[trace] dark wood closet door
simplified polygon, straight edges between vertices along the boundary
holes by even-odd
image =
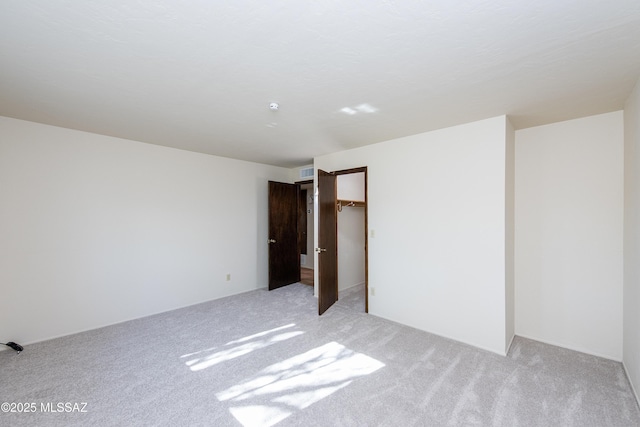
[[[322,314],[338,300],[337,263],[337,218],[336,175],[318,169],[318,203],[319,211],[318,240],[319,246],[317,249],[318,253],[319,283],[318,293],[319,297],[319,314]]]
[[[297,227],[299,186],[295,184],[289,184],[269,181],[269,236],[268,240],[269,250],[269,290],[271,290],[300,281],[300,259],[298,249],[298,231]]]

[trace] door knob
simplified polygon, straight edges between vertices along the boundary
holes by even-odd
[[[276,243],[276,240],[274,239],[268,239],[268,243]]]
[[[316,253],[319,253],[326,252],[326,249],[324,248],[315,248]]]

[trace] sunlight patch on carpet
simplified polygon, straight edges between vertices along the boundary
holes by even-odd
[[[385,366],[382,362],[360,353],[355,352],[335,342],[331,342],[281,362],[271,365],[243,383],[238,384],[216,394],[217,400],[231,402],[230,412],[244,427],[263,426],[272,426],[291,415],[298,410],[302,410],[350,384],[356,379],[372,373]]]
[[[265,331],[235,340],[226,343],[223,348],[210,354],[206,354],[217,349],[215,348],[182,356],[183,358],[190,357],[185,363],[192,371],[196,372],[236,358],[242,356],[246,355],[252,352],[303,334],[303,331],[291,331],[279,333],[285,329],[292,328],[296,324],[291,324]],[[196,355],[202,355],[198,357],[192,357]]]

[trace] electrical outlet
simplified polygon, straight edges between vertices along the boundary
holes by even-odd
[[[370,231],[370,236],[371,238],[375,238],[375,231],[376,230],[372,229]]]
[[[375,287],[372,287],[371,286],[370,291],[371,296],[375,296]]]
[[[226,275],[226,281],[231,281],[231,274],[229,273],[227,274]]]

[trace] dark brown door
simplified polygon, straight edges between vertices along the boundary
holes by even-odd
[[[318,227],[318,250],[319,285],[318,289],[319,301],[319,314],[322,314],[338,300],[337,263],[337,221],[336,188],[336,175],[318,169],[318,205],[319,209],[318,214],[319,218]]]
[[[307,255],[307,189],[304,190],[300,190],[300,194],[298,204],[298,239],[299,253]]]
[[[297,227],[298,205],[298,195],[299,189],[298,185],[269,181],[269,236],[268,240],[269,250],[269,290],[271,290],[300,281],[300,259],[298,249],[298,232]]]

